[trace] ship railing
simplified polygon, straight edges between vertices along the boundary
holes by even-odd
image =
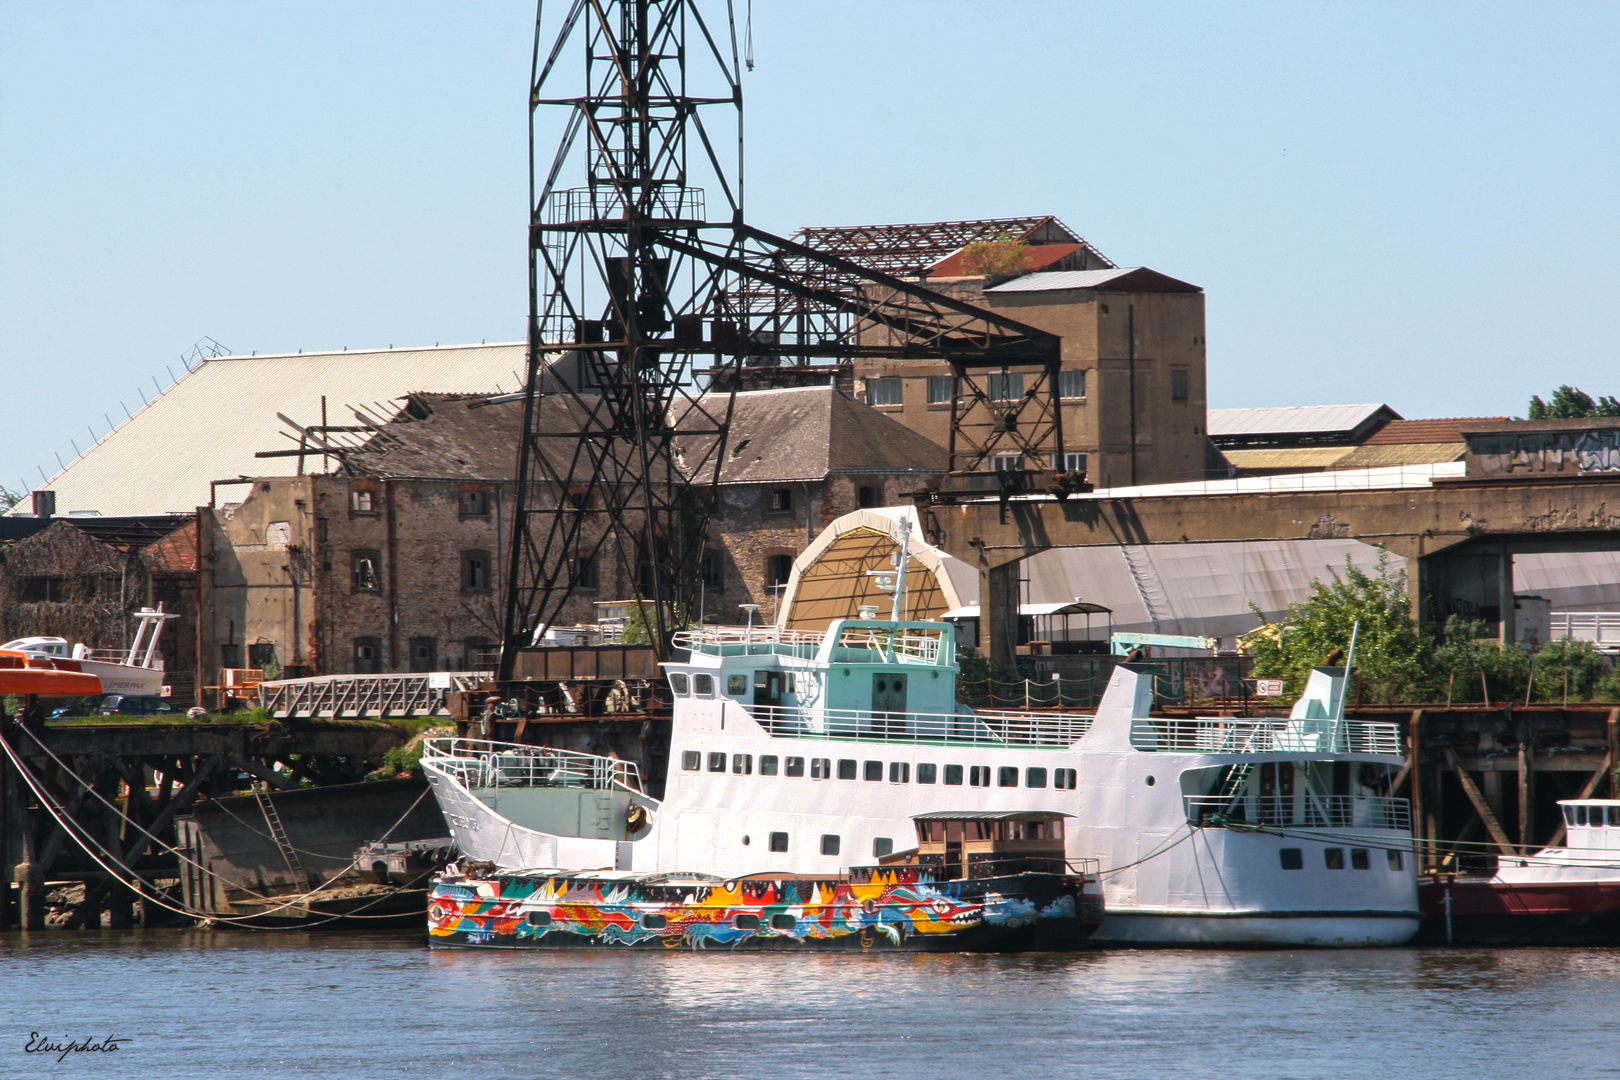
[[[1406,799],[1367,795],[1322,795],[1310,793],[1298,793],[1290,795],[1183,796],[1189,824],[1205,827],[1236,825],[1304,829],[1385,829],[1411,831],[1410,802]]]
[[[819,633],[780,629],[775,627],[742,628],[730,627],[707,627],[680,631],[673,636],[674,645],[700,654],[722,656],[784,655],[813,660],[822,640]]]
[[[1135,749],[1152,752],[1233,753],[1369,753],[1398,755],[1403,753],[1399,724],[1370,721],[1208,717],[1187,719],[1161,718],[1137,718],[1132,721],[1131,742]]]
[[[894,630],[858,622],[844,627],[831,655],[834,662],[913,662],[930,665],[939,663],[943,633]]]
[[[468,789],[529,787],[643,790],[637,766],[633,762],[563,749],[471,739],[446,737],[424,740],[422,762],[447,774]]]
[[[849,740],[960,745],[1065,747],[1082,738],[1094,718],[1078,714],[1030,714],[1006,712],[957,714],[870,710],[824,709],[800,706],[744,706],[752,717],[773,736],[819,740]]]

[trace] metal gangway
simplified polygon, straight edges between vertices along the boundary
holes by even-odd
[[[448,692],[475,690],[488,675],[476,672],[437,672],[433,673],[332,675],[262,682],[258,688],[259,704],[275,717],[326,717],[336,719],[386,719],[449,715],[446,699]]]

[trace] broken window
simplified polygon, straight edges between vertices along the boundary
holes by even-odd
[[[354,591],[380,591],[380,553],[372,550],[355,550],[351,554],[352,587]]]
[[[488,591],[490,587],[490,562],[488,553],[483,551],[467,551],[462,554],[462,590],[467,591]]]

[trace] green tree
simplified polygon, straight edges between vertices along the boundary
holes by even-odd
[[[624,630],[619,641],[624,644],[653,644],[653,635],[656,624],[653,620],[652,603],[637,596],[636,602],[629,606]],[[687,629],[691,624],[686,607],[680,604],[674,604],[665,626],[672,632]]]
[[[961,264],[964,275],[1004,276],[1021,274],[1028,269],[1030,256],[1027,242],[1014,239],[1000,239],[969,244],[962,249]]]
[[[1357,625],[1354,665],[1362,680],[1362,693],[1367,700],[1403,699],[1422,689],[1426,681],[1425,660],[1432,651],[1432,641],[1412,621],[1405,572],[1390,570],[1387,552],[1381,549],[1375,573],[1369,575],[1347,560],[1343,573],[1331,572],[1331,582],[1312,581],[1310,597],[1290,605],[1282,622],[1247,635],[1242,646],[1255,657],[1255,676],[1285,679],[1289,696],[1301,693],[1311,668],[1325,663],[1336,650],[1342,664]],[[1251,611],[1263,619],[1260,609],[1251,603]]]
[[[1530,400],[1527,418],[1531,420],[1556,419],[1575,419],[1595,417],[1620,417],[1620,400],[1613,396],[1601,396],[1595,399],[1583,391],[1568,385],[1562,385],[1553,393],[1551,402],[1544,402],[1539,396],[1533,395]]]

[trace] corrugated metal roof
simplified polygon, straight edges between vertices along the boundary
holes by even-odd
[[[1113,269],[1030,273],[985,290],[989,293],[1034,292],[1101,288],[1107,286],[1116,291],[1173,292],[1200,292],[1202,288],[1145,267],[1124,267]]]
[[[265,356],[227,356],[205,361],[44,485],[55,492],[58,514],[90,510],[113,517],[189,511],[208,502],[210,481],[241,476],[293,475],[298,471],[297,458],[254,459],[255,451],[294,447],[280,433],[285,429],[275,415],[279,411],[302,423],[318,423],[324,394],[331,423],[352,422],[346,406],[387,402],[410,392],[495,393],[521,388],[525,343]]]
[[[1350,431],[1369,420],[1378,410],[1388,409],[1396,420],[1400,415],[1383,403],[1366,404],[1210,409],[1207,415],[1207,433],[1213,437]]]

